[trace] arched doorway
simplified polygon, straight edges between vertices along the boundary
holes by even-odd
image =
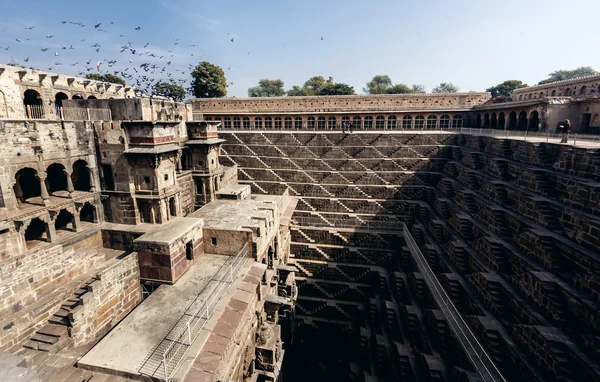
[[[517,130],[523,131],[527,129],[527,113],[524,111],[522,111],[519,115]]]
[[[542,91],[541,93],[540,91],[538,98],[540,98],[540,99],[545,97],[545,93]]]
[[[48,241],[48,235],[47,230],[46,223],[42,222],[39,218],[33,218],[25,231],[24,235],[27,247],[29,249],[36,245],[41,241]]]
[[[56,231],[74,231],[73,222],[73,214],[68,211],[69,210],[64,209],[62,210],[61,210],[56,218],[55,223],[55,227]]]
[[[437,116],[433,115],[429,115],[427,119],[426,126],[427,129],[435,129],[437,124]]]
[[[505,127],[505,116],[504,112],[502,112],[499,114],[498,121],[498,128],[500,129],[504,129]]]
[[[581,95],[585,95],[587,92],[587,88],[586,86],[582,86],[579,90],[579,94]]]
[[[389,116],[388,118],[387,125],[387,129],[390,130],[395,130],[397,127],[397,117],[395,116]]]
[[[376,117],[375,128],[375,129],[380,130],[384,130],[385,124],[385,120],[384,116],[380,116],[382,115]]]
[[[352,121],[351,128],[356,129],[358,129],[362,128],[362,120],[360,116],[355,116]]]
[[[87,162],[83,160],[77,160],[73,165],[73,171],[71,176],[73,184],[75,190],[82,191],[90,191],[91,187],[91,180],[90,171]]]
[[[24,103],[27,115],[28,118],[37,119],[43,118],[44,116],[43,100],[38,92],[32,89],[29,89],[24,92]]]
[[[85,98],[82,95],[78,94],[74,94],[72,97],[73,100],[82,100]]]
[[[307,128],[310,130],[314,130],[316,125],[315,118],[316,117],[310,116],[308,118],[307,124]]]
[[[491,115],[490,123],[490,127],[493,129],[496,129],[497,127],[498,122],[497,120],[497,116],[495,112],[494,111]]]
[[[68,95],[62,92],[58,92],[55,96],[55,107],[59,108],[62,107],[63,107],[63,100],[68,100]]]
[[[529,125],[528,130],[533,131],[538,131],[539,129],[539,116],[537,111],[533,111],[530,113],[529,120]]]
[[[88,100],[91,100],[96,99],[98,98],[92,95],[90,95],[89,97],[88,95]]]
[[[65,172],[65,167],[61,164],[57,163],[53,163],[46,169],[47,179],[46,179],[48,186],[48,192],[51,194],[58,191],[67,190],[67,176]]]
[[[516,111],[515,113],[514,111],[509,114],[508,129],[509,130],[515,130],[517,127],[517,118]]]
[[[243,117],[242,123],[243,129],[249,130],[250,128],[250,118],[246,116],[247,117]]]
[[[262,118],[260,117],[255,117],[254,124],[254,129],[261,130],[263,126],[262,125]]]
[[[302,117],[296,117],[294,121],[294,127],[297,131],[298,130],[302,129],[303,122]]]
[[[91,223],[95,223],[95,216],[96,214],[95,207],[88,202],[86,202],[82,208],[81,208],[79,216],[80,217],[80,221],[90,222]]]
[[[556,96],[556,90],[552,90],[551,95],[551,96],[555,97],[553,96]]]
[[[284,118],[284,129],[289,130],[293,129],[292,128],[292,118],[288,116]]]
[[[264,118],[264,128],[267,129],[272,129],[273,127],[272,122],[272,118],[268,116]]]
[[[366,116],[364,119],[364,128],[365,130],[369,130],[373,128],[373,117],[371,116]]]
[[[407,129],[412,129],[412,117],[407,115],[408,116],[404,116],[402,120],[402,129],[406,130]]]
[[[462,128],[463,124],[463,119],[462,115],[454,115],[452,122],[452,127],[455,128]]]
[[[572,94],[572,90],[570,88],[566,88],[564,92],[564,95],[567,96],[571,96]]]
[[[475,122],[475,126],[476,128],[480,128],[481,126],[481,116],[482,115],[478,114],[476,116]]]
[[[37,177],[37,171],[31,168],[21,168],[15,175],[15,182],[14,189],[15,195],[20,201],[25,201],[29,198],[41,196],[41,188],[39,179]]]
[[[320,130],[325,130],[326,122],[325,117],[321,116],[320,116],[317,121],[317,128]]]
[[[483,127],[485,128],[489,128],[490,126],[490,118],[489,113],[485,113],[484,116]]]
[[[424,116],[420,115],[419,115],[415,117],[414,129],[422,129],[424,128],[425,120]]]
[[[336,117],[332,116],[328,118],[328,130],[335,130],[337,122]]]
[[[282,118],[280,117],[275,117],[274,122],[274,128],[277,130],[281,130],[282,128]]]
[[[223,128],[226,129],[231,129],[231,118],[229,116],[225,116],[224,119]]]

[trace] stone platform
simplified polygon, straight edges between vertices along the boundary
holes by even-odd
[[[234,258],[230,256],[204,254],[190,268],[175,285],[162,285],[130,314],[112,331],[105,337],[78,362],[79,368],[136,379],[163,379],[162,357],[164,350],[171,344],[171,336],[176,337],[189,318],[188,313],[203,304],[222,278],[229,273],[229,264]]]

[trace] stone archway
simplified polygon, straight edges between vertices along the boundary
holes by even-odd
[[[48,192],[51,194],[60,191],[67,190],[68,186],[67,174],[63,165],[59,163],[53,163],[46,169],[46,173],[47,177],[46,179],[48,186]]]
[[[534,110],[534,111],[531,112],[529,116],[529,123],[528,130],[531,131],[538,131],[539,129],[539,116],[538,112]]]
[[[69,231],[74,232],[75,228],[73,223],[74,215],[66,209],[62,209],[58,214],[55,220],[55,231]]]
[[[43,100],[40,94],[35,90],[31,89],[27,89],[24,93],[23,101],[25,106],[27,118],[38,119],[44,118],[45,115],[44,111]]]
[[[80,221],[90,222],[91,223],[95,223],[97,222],[96,211],[96,207],[93,206],[90,202],[86,202],[81,209],[79,213],[79,217]]]
[[[517,127],[517,130],[523,131],[527,130],[528,122],[527,117],[527,113],[524,111],[522,111],[519,115]]]
[[[77,160],[73,165],[73,170],[71,176],[72,181],[74,190],[83,191],[90,191],[91,187],[91,177],[90,170],[86,161],[82,160]]]
[[[80,94],[74,94],[72,97],[73,100],[82,100],[85,98]]]
[[[506,124],[505,117],[505,113],[503,112],[501,112],[498,117],[498,123],[497,127],[500,129],[504,129],[505,127],[505,122]]]
[[[31,220],[28,224],[26,230],[25,228],[24,236],[27,247],[29,249],[36,245],[41,241],[49,242],[48,231],[46,223],[41,220],[41,219],[36,217]]]
[[[19,170],[15,175],[15,179],[14,192],[17,199],[21,201],[25,201],[29,198],[41,196],[41,190],[40,181],[38,177],[37,171],[31,168],[27,167]]]
[[[510,130],[515,130],[517,127],[517,115],[514,111],[509,114],[509,117],[507,129]]]
[[[59,108],[62,107],[63,107],[63,100],[68,100],[68,95],[62,92],[58,92],[55,96],[55,107]]]
[[[494,111],[491,115],[490,122],[490,128],[495,129],[499,126],[498,125],[497,115]]]

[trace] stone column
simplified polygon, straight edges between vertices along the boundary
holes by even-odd
[[[96,192],[96,183],[95,185],[96,173],[95,168],[88,167],[89,171],[90,181],[90,192]]]
[[[43,201],[44,205],[48,205],[50,203],[49,198],[49,196],[46,185],[46,178],[40,177],[38,175],[38,180],[40,181],[41,197]]]
[[[72,172],[68,172],[65,168],[65,170],[63,170],[66,176],[67,180],[67,190],[69,194],[69,198],[73,196],[74,188],[71,176]]]
[[[78,211],[76,210],[78,209],[74,209],[72,221],[73,226],[73,230],[78,233],[81,229],[81,223]]]
[[[46,223],[46,234],[49,242],[51,243],[56,241],[55,219],[55,218],[57,214],[52,218],[49,213],[47,216],[41,216],[39,217],[42,222]]]
[[[179,155],[177,159],[177,164],[176,169],[177,173],[181,173],[182,168],[182,164],[181,155]]]
[[[16,204],[17,206],[19,201],[23,201],[23,195],[21,187],[19,181],[18,177],[15,183],[14,182],[13,188],[16,199]]]

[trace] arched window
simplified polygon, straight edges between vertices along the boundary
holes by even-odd
[[[497,115],[494,111],[491,115],[490,126],[493,129],[497,128]]]
[[[454,115],[452,123],[452,127],[455,128],[461,128],[463,125],[463,119],[462,115]]]
[[[517,130],[523,130],[523,131],[527,129],[527,113],[524,111],[522,111],[519,115]]]
[[[275,117],[274,122],[275,120],[274,126],[276,130],[281,130],[282,128],[282,121],[281,117]]]
[[[564,94],[566,96],[571,96],[572,94],[572,90],[570,88],[566,88]]]
[[[266,116],[268,117],[265,117],[264,124],[265,125],[264,128],[267,129],[272,129],[273,125],[272,122],[272,118],[270,116]]]
[[[387,122],[387,129],[390,130],[395,130],[397,127],[397,117],[395,116],[389,116]]]
[[[51,194],[60,191],[67,190],[67,176],[65,171],[65,167],[59,163],[54,163],[47,167],[46,172],[47,176],[46,180],[48,188],[48,192]]]
[[[97,97],[92,95],[90,95],[89,97],[88,95],[88,100],[92,100],[97,99]]]
[[[498,117],[498,126],[496,126],[500,129],[504,129],[505,127],[505,113],[503,112],[501,112]]]
[[[224,119],[224,129],[231,129],[231,118],[229,116],[225,116]]]
[[[533,98],[533,94],[531,92],[528,96],[528,99],[532,99]]]
[[[24,92],[24,103],[26,110],[28,118],[35,119],[44,118],[45,114],[44,112],[43,101],[39,93],[33,89],[29,89]]]
[[[236,129],[240,129],[241,127],[241,122],[240,117],[237,117],[237,116],[233,118],[233,128]]]
[[[490,118],[489,113],[485,113],[484,116],[483,127],[485,128],[489,128],[490,126]]]
[[[248,116],[244,116],[242,122],[242,128],[248,130],[250,129],[250,118]]]
[[[341,120],[343,130],[344,129],[346,129],[348,125],[349,122],[350,124],[350,117],[346,115],[344,115]]]
[[[320,130],[324,130],[326,125],[326,122],[325,117],[322,116],[318,117],[317,126],[317,128]]]
[[[308,120],[307,128],[310,129],[314,130],[316,126],[315,119],[315,117],[309,115]]]
[[[541,93],[540,91],[538,98],[544,98],[545,97],[545,93],[542,91]]]
[[[80,212],[80,221],[84,222],[88,222],[92,223],[96,222],[96,210],[94,206],[88,202],[86,202]]]
[[[73,226],[73,214],[71,214],[68,210],[64,209],[62,209],[56,217],[55,222],[55,230],[58,231],[74,231]]]
[[[450,119],[449,115],[442,115],[440,118],[440,128],[444,129],[445,128],[449,128],[450,126]]]
[[[289,117],[285,117],[284,122],[284,128],[287,130],[291,130],[292,128],[292,118],[288,116]]]
[[[68,95],[62,92],[58,92],[55,96],[55,105],[57,108],[63,106],[63,100],[68,100]]]
[[[523,94],[520,94],[518,98],[518,100],[522,100],[523,98]]]
[[[254,129],[261,130],[263,127],[262,118],[260,117],[255,117],[254,122]]]
[[[294,127],[297,131],[298,130],[302,129],[303,122],[302,117],[296,117],[294,121]]]
[[[514,111],[509,114],[508,129],[509,130],[515,130],[517,127],[517,115]]]
[[[555,97],[553,96],[556,96],[556,90],[552,90],[551,95],[551,96]]]
[[[587,87],[586,86],[582,86],[579,90],[579,94],[581,95],[585,95],[587,91]]]
[[[74,94],[72,97],[73,100],[82,100],[85,98],[80,94]]]
[[[538,112],[534,110],[534,111],[531,112],[529,116],[529,125],[528,130],[533,131],[538,131],[539,129],[539,116]]]
[[[408,115],[407,115],[403,117],[402,124],[402,129],[412,129],[412,117]]]
[[[417,129],[422,129],[424,128],[425,120],[424,116],[420,115],[419,114],[416,118],[415,116],[415,121],[414,128]]]
[[[355,129],[361,129],[362,127],[362,121],[360,116],[355,116],[352,121],[352,128]]]
[[[219,121],[220,122],[221,121],[221,117],[220,116],[216,116],[214,119],[215,121]]]
[[[38,176],[37,171],[31,168],[27,167],[19,170],[15,175],[15,179],[14,192],[19,201],[25,202],[29,198],[41,196],[41,192],[40,181],[37,176]]]
[[[377,130],[384,130],[385,126],[385,120],[384,116],[380,116],[382,115],[376,117],[375,128]]]
[[[328,119],[328,129],[331,130],[335,130],[337,121],[336,118],[337,117],[331,116]]]
[[[364,129],[369,130],[373,128],[373,117],[371,116],[366,116],[364,119]]]
[[[46,223],[42,222],[39,218],[33,218],[25,231],[24,238],[25,236],[26,244],[27,248],[29,249],[33,247],[41,241],[49,241],[48,232]]]
[[[427,119],[426,129],[435,129],[437,124],[437,116],[433,115],[429,115]]]
[[[204,118],[206,119],[204,120],[208,121],[212,121],[212,117],[208,116]]]
[[[596,114],[594,114],[591,121],[593,127],[594,126],[600,126],[600,116],[597,112]]]

